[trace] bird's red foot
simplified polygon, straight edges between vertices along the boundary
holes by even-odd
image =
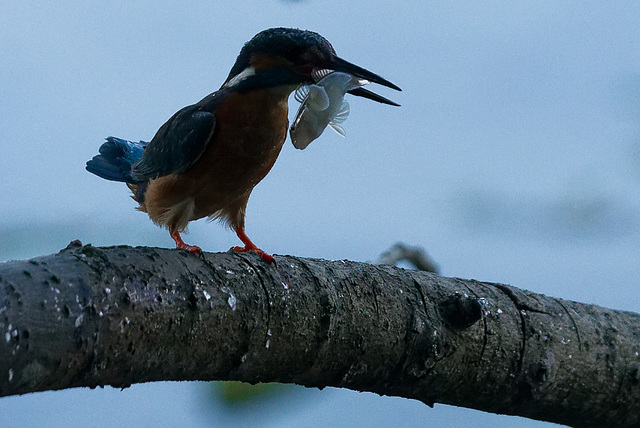
[[[237,246],[232,248],[234,251],[241,252],[253,252],[257,254],[265,261],[270,264],[276,265],[276,261],[272,256],[260,249],[254,244],[252,242],[245,233],[244,228],[236,228],[236,233],[239,238],[245,245],[244,247]]]
[[[272,264],[276,264],[275,260],[272,256],[260,249],[256,247],[254,248],[250,248],[238,246],[236,246],[232,249],[237,252],[253,252],[261,256],[262,259],[268,263]]]
[[[170,235],[175,242],[176,247],[187,251],[193,254],[198,256],[202,255],[202,249],[197,246],[189,245],[184,242],[181,237],[177,230],[170,230]]]

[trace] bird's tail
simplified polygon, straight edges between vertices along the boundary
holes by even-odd
[[[101,145],[99,149],[100,154],[95,156],[87,162],[86,167],[87,171],[107,180],[131,183],[134,184],[138,182],[132,178],[132,165],[141,158],[145,148],[148,143],[143,141],[137,142],[128,141],[114,137],[107,137],[106,142]]]

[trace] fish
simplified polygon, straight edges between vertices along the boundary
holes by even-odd
[[[328,126],[344,137],[346,133],[342,125],[349,115],[350,111],[349,103],[343,98],[347,92],[370,83],[368,81],[345,73],[328,70],[318,70],[313,73],[315,84],[301,86],[296,91],[294,97],[301,105],[289,130],[292,143],[298,149],[302,150],[321,135]]]

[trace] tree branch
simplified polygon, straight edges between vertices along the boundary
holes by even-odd
[[[0,396],[84,386],[125,387],[133,383],[166,380],[238,380],[252,383],[274,381],[317,387],[334,386],[416,399],[431,405],[436,402],[578,426],[639,426],[640,414],[640,315],[543,296],[505,285],[442,277],[424,272],[345,261],[333,261],[277,256],[277,269],[250,254],[207,254],[203,260],[183,251],[149,248],[83,246],[77,241],[58,254],[0,264]]]

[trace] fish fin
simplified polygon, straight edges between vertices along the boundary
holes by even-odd
[[[301,103],[303,103],[308,96],[309,94],[309,85],[302,85],[298,87],[298,88],[295,92],[294,96],[295,100]]]
[[[342,136],[345,137],[346,137],[346,132],[342,126],[334,122],[330,122],[329,125],[332,129]]]
[[[336,132],[346,138],[346,132],[341,124],[345,122],[349,115],[350,111],[350,107],[348,101],[343,101],[341,108],[335,116],[329,123],[329,126],[336,131]]]
[[[312,71],[311,75],[315,82],[318,82],[325,77],[333,72],[333,70],[327,69],[318,69]]]
[[[315,85],[311,85],[309,88],[309,93],[307,98],[313,110],[326,110],[330,104],[330,100],[328,95],[325,89],[319,86]]]
[[[344,101],[341,107],[341,108],[332,120],[331,122],[335,124],[340,124],[345,122],[348,117],[350,113],[350,107],[348,102]]]

